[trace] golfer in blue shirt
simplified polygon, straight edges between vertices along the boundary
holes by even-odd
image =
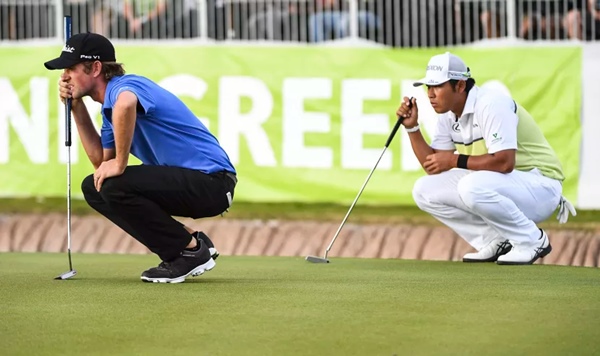
[[[160,264],[143,272],[140,279],[147,282],[180,283],[190,276],[196,276],[214,268],[218,252],[206,234],[188,228],[173,218],[175,216],[197,218],[220,215],[230,207],[237,181],[235,169],[218,141],[179,98],[145,77],[125,73],[121,63],[117,63],[113,45],[106,37],[92,33],[76,34],[68,40],[59,57],[45,63],[47,69],[64,69],[58,84],[62,101],[72,98],[71,110],[83,146],[96,171],[82,181],[82,191],[89,205],[139,241],[163,260]],[[102,127],[99,135],[82,100],[84,96],[90,96],[93,100],[102,104]],[[142,165],[128,165],[130,153],[141,161]]]

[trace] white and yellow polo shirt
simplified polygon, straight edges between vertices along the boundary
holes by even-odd
[[[516,158],[515,169],[522,171],[529,171],[536,168],[545,176],[553,179],[564,180],[564,176],[561,165],[555,153],[530,114],[509,97],[500,93],[474,86],[469,92],[462,115],[458,120],[452,112],[439,115],[438,119],[437,132],[433,139],[431,147],[438,150],[455,150],[462,154],[475,156],[479,155],[490,154],[509,149],[516,149]]]

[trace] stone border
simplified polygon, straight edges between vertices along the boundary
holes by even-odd
[[[196,229],[201,229],[211,236],[220,252],[225,255],[302,256],[311,255],[322,255],[338,227],[340,222],[235,220],[226,218],[213,218],[200,220],[182,219],[185,224]],[[360,225],[348,223],[344,227],[329,256],[336,257],[387,258],[459,261],[465,253],[473,251],[466,243],[449,229],[443,226],[403,225]],[[66,248],[66,218],[64,214],[19,214],[0,216],[0,252],[64,252]],[[72,252],[79,253],[149,254],[147,249],[120,229],[99,215],[72,216]],[[554,250],[550,255],[536,263],[562,265],[598,267],[600,263],[600,230],[548,230]]]

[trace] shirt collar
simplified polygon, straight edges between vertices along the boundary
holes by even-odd
[[[473,114],[475,111],[475,105],[478,91],[478,87],[477,86],[473,86],[469,92],[463,110],[462,115],[461,117],[467,114]]]

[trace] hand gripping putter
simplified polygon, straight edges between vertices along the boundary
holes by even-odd
[[[397,121],[391,132],[379,157],[375,165],[370,172],[353,202],[336,232],[332,240],[326,250],[323,257],[312,256],[310,255],[305,257],[306,261],[314,263],[329,263],[328,254],[337,238],[346,221],[359,198],[368,182],[383,156],[386,150],[393,139],[401,124],[404,118],[399,116]],[[412,103],[412,97],[409,102]]]
[[[67,163],[67,245],[69,265],[69,271],[62,274],[54,278],[56,280],[66,280],[76,275],[78,273],[72,268],[71,247],[71,149],[71,99],[67,99],[65,102],[65,145],[67,148],[67,154],[68,158]],[[64,16],[64,26],[65,44],[71,36],[72,26],[71,16]]]

